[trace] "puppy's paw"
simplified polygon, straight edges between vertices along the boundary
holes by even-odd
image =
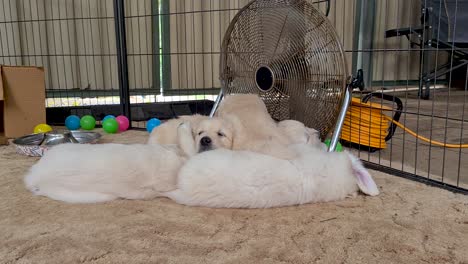
[[[191,128],[191,126],[189,122],[182,122],[178,125],[178,129],[190,130]]]
[[[358,192],[353,192],[349,194],[348,193],[347,198],[356,198],[358,196]]]
[[[40,189],[38,186],[28,186],[28,189],[31,190],[29,191],[35,195],[40,195],[41,190]]]
[[[192,138],[192,128],[190,122],[184,122],[180,123],[177,129],[177,133],[180,135],[186,136],[190,135]]]

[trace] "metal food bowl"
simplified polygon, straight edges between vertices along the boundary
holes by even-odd
[[[101,138],[101,134],[94,132],[75,131],[63,130],[56,130],[46,133],[33,134],[24,136],[16,139],[11,142],[15,145],[17,153],[22,155],[38,157],[43,156],[46,151],[55,145],[66,143],[91,144],[97,143],[100,138]]]

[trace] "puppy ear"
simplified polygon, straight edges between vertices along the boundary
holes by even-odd
[[[245,143],[241,142],[247,138],[249,136],[245,134],[246,132],[245,126],[244,126],[239,118],[235,115],[229,114],[225,114],[222,118],[231,131],[232,135],[232,143],[233,149],[237,148],[234,146],[241,146]]]
[[[305,130],[308,137],[308,139],[307,144],[318,145],[322,146],[323,144],[320,139],[320,135],[318,131],[314,129],[307,127],[306,126]]]
[[[238,134],[242,133],[244,128],[244,126],[240,120],[236,115],[228,114],[227,114],[222,117],[222,118],[224,122],[225,122],[229,129],[231,129],[233,133]]]
[[[196,154],[196,146],[194,138],[192,131],[192,129],[189,122],[183,122],[178,126],[177,133],[178,144],[181,150],[189,157],[190,157]]]
[[[368,171],[363,165],[361,161],[355,156],[348,152],[346,152],[348,156],[351,161],[352,170],[359,188],[363,193],[371,196],[375,196],[379,194],[380,193],[378,188],[375,182],[372,177]]]

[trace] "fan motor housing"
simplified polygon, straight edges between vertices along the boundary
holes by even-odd
[[[274,87],[275,77],[273,71],[267,66],[260,66],[257,70],[255,75],[255,79],[257,87],[263,92],[267,92],[273,88]]]

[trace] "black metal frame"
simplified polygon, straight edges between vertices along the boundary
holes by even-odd
[[[434,18],[430,15],[429,9],[433,7],[425,7],[422,9],[421,22],[421,26],[417,27],[410,27],[387,30],[385,33],[385,38],[404,36],[409,40],[412,46],[420,46],[420,63],[419,86],[419,97],[426,100],[430,98],[430,90],[431,82],[440,77],[450,73],[454,70],[462,67],[468,65],[468,52],[465,51],[459,48],[460,43],[451,43],[441,40],[436,36],[433,33]],[[435,70],[430,70],[431,53],[440,51],[441,50],[448,52],[451,57],[448,63],[441,65],[436,65]],[[412,35],[417,35],[419,42],[413,42],[409,39]]]
[[[454,193],[458,193],[468,195],[468,190],[449,184],[416,175],[412,173],[407,172],[393,168],[385,166],[375,163],[367,161],[362,161],[366,168],[378,171],[406,179],[421,183],[426,185],[443,189]]]
[[[122,114],[126,116],[130,120],[132,120],[131,116],[130,105],[130,96],[129,87],[128,72],[127,53],[126,36],[125,15],[124,4],[124,0],[115,0],[114,3],[115,27],[116,31],[117,55],[118,71],[118,75],[120,96],[120,100],[121,110]],[[131,129],[131,122],[130,127]]]
[[[170,119],[182,115],[190,115],[194,113],[198,113],[204,115],[208,115],[213,106],[214,102],[210,100],[198,100],[194,101],[161,102],[155,103],[147,103],[131,104],[130,111],[133,122],[144,122],[154,117],[163,120]],[[64,125],[64,121],[68,115],[76,115],[81,116],[90,114],[95,117],[97,121],[101,121],[105,116],[110,114],[116,116],[122,114],[122,104],[108,104],[106,105],[78,106],[76,107],[60,107],[46,108],[47,119],[47,123],[51,125]]]
[[[114,104],[83,106],[72,106],[47,108],[47,123],[54,125],[64,125],[64,121],[68,115],[75,114],[79,116],[90,114],[96,117],[96,121],[101,121],[104,116],[108,114],[127,116],[131,121],[142,122],[146,121],[151,118],[156,117],[162,120],[173,118],[181,115],[198,114],[208,115],[214,103],[213,101],[209,100],[165,102],[138,104],[130,102],[130,96],[143,93],[146,90],[136,89],[130,90],[129,77],[127,44],[126,23],[124,0],[113,0],[114,16],[116,43],[117,72],[119,89],[112,90],[92,91],[87,91],[89,95],[94,95],[119,96],[120,104]],[[83,96],[83,90],[78,90],[56,91],[52,90],[45,93],[50,94],[61,94],[65,92],[71,96]],[[163,55],[163,74],[170,74],[170,55]],[[171,82],[170,78],[163,78],[160,81],[159,76],[153,76],[153,80],[157,79],[154,85],[159,86],[161,81],[165,87],[170,87]],[[170,38],[164,35],[162,44],[163,54],[167,54],[170,47]],[[152,2],[153,21],[159,17],[158,7],[159,0],[156,0]],[[168,1],[162,1],[162,12],[169,13]],[[157,64],[159,67],[159,50],[154,50],[155,55],[153,60],[158,60]],[[195,94],[194,90],[184,92],[184,95]],[[168,23],[162,25],[167,27],[163,32],[169,32]],[[215,94],[219,91],[208,91]],[[132,128],[132,122],[130,122],[130,128]]]

